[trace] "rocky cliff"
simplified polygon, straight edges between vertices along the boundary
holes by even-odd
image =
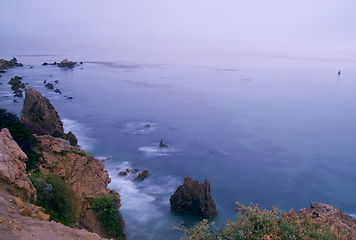
[[[174,211],[178,213],[199,216],[206,218],[210,218],[215,217],[217,213],[216,206],[211,196],[210,191],[210,184],[206,179],[203,184],[196,181],[189,177],[186,177],[183,184],[178,187],[175,192],[170,198],[171,208]]]
[[[107,187],[111,180],[101,161],[96,159],[91,155],[76,147],[71,146],[67,140],[66,140],[45,135],[43,136],[37,136],[37,138],[40,142],[36,150],[41,156],[40,167],[40,171],[44,173],[55,173],[62,177],[76,193],[78,197],[78,210],[77,219],[78,227],[85,228],[102,236],[105,235],[102,231],[95,212],[91,207],[91,203],[95,198],[104,194],[114,193],[120,199],[120,195]],[[120,206],[120,201],[119,202],[118,209]]]
[[[302,216],[308,214],[312,214],[312,217],[317,218],[323,219],[330,227],[333,231],[339,234],[343,235],[344,239],[356,239],[356,221],[350,216],[346,214],[334,207],[330,205],[319,203],[313,202],[310,204],[310,208],[305,208],[298,211]]]
[[[36,191],[33,186],[30,180],[29,180],[25,171],[26,167],[25,162],[27,158],[25,154],[18,145],[12,138],[10,132],[6,129],[2,129],[0,133],[0,189],[6,191],[15,196],[19,197],[25,201],[29,202],[32,201],[32,202],[36,200]]]
[[[59,117],[57,112],[48,99],[43,96],[39,92],[35,90],[28,86],[25,91],[25,97],[22,111],[21,112],[21,119],[25,125],[31,129],[35,133],[39,135],[48,134],[52,136],[69,140],[70,144],[74,146],[77,145],[77,140],[73,133],[70,132],[67,134],[64,133],[63,124]]]

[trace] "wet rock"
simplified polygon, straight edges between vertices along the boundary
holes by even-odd
[[[69,96],[65,98],[68,98],[66,99],[72,100],[74,98],[70,96]]]
[[[1,70],[0,68],[0,73],[6,73],[6,71],[5,70]]]
[[[75,135],[70,131],[70,132],[66,134],[66,139],[69,141],[70,145],[74,146],[78,145],[78,141]]]
[[[20,67],[24,65],[22,63],[18,63],[16,58],[15,57],[13,58],[9,61],[2,59],[0,59],[0,69],[2,73],[6,72],[4,70],[15,67]]]
[[[21,81],[22,79],[22,77],[15,76],[13,79],[12,77],[8,83],[11,85],[11,88],[13,91],[15,97],[23,97],[23,93],[21,89],[23,89],[25,88],[25,84]]]
[[[47,83],[46,79],[45,81],[44,79],[43,83]]]
[[[149,175],[149,174],[148,170],[144,170],[138,174],[134,179],[136,181],[138,181],[146,179]]]
[[[55,89],[54,92],[57,93],[62,94],[60,90],[59,89]]]
[[[126,176],[130,174],[137,173],[138,171],[138,169],[131,169],[127,168],[126,170],[119,172],[119,175],[122,176]]]
[[[59,80],[55,80],[55,83],[58,84],[59,82]]]
[[[186,177],[183,184],[178,187],[175,192],[170,198],[171,208],[172,211],[182,214],[187,214],[207,218],[211,218],[215,217],[217,213],[216,206],[211,196],[210,191],[210,184],[206,179],[203,184],[196,181],[189,177]]]
[[[54,88],[53,84],[49,83],[48,83],[44,86],[49,89],[54,89]]]
[[[21,120],[27,124],[31,123],[48,132],[51,136],[65,139],[69,140],[71,144],[77,143],[76,138],[72,133],[65,134],[64,132],[63,125],[56,110],[54,108],[48,99],[42,96],[39,92],[35,90],[30,87],[26,87],[26,95],[24,101],[23,108],[21,111]]]
[[[69,59],[65,59],[63,60],[56,66],[61,67],[74,68],[72,67],[76,66],[77,62],[69,61],[67,60]]]

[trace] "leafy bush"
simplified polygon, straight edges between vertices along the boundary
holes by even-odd
[[[118,210],[118,202],[119,200],[116,194],[108,194],[107,195],[103,195],[96,198],[93,203],[93,209],[97,212],[99,219],[100,220],[102,224],[104,229],[108,232],[109,236],[118,239],[125,239],[125,236],[123,230],[121,226],[121,221]]]
[[[33,135],[33,134],[19,119],[15,114],[7,112],[5,109],[0,109],[0,129],[7,128],[10,132],[13,138],[17,143],[24,153],[27,155],[28,159],[26,163],[26,170],[29,171],[33,170],[37,170],[39,162],[39,155],[33,150],[38,142]]]
[[[319,219],[315,219],[310,216],[301,217],[298,213],[293,210],[286,212],[277,209],[267,210],[260,210],[256,205],[245,206],[238,203],[238,209],[237,207],[238,215],[236,220],[228,222],[224,228],[215,228],[214,222],[209,224],[207,220],[204,220],[192,228],[189,229],[181,227],[177,228],[185,232],[183,239],[196,240],[218,240],[222,239],[227,240],[261,240],[270,240],[274,239],[279,240],[312,240],[310,239],[323,240],[342,239],[342,236],[338,236],[330,230],[326,223]]]
[[[48,174],[46,175],[34,173],[29,176],[33,184],[36,189],[37,196],[37,200],[36,204],[45,208],[47,214],[50,214],[52,220],[59,222],[67,226],[72,227],[75,221],[76,217],[77,196],[73,191],[66,183],[63,178],[55,174]]]

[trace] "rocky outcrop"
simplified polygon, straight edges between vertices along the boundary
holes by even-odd
[[[18,63],[16,58],[13,58],[9,61],[2,59],[0,59],[0,70],[2,70],[2,71],[10,68],[23,66],[23,64],[22,63]]]
[[[63,60],[59,63],[55,62],[51,63],[45,62],[41,65],[46,66],[51,65],[60,67],[65,68],[74,68],[77,64],[77,62],[69,61],[67,60],[69,59],[65,59]],[[82,62],[79,64],[83,64]]]
[[[104,194],[115,193],[120,200],[119,194],[108,188],[108,185],[111,181],[106,170],[104,170],[104,166],[102,162],[86,152],[76,147],[71,146],[67,140],[66,140],[45,135],[43,136],[37,136],[37,138],[40,142],[38,145],[37,151],[41,156],[40,171],[44,173],[54,173],[64,178],[67,183],[76,193],[78,197],[78,212],[77,217],[78,227],[84,228],[90,231],[95,232],[102,236],[106,236],[104,232],[102,232],[100,223],[98,221],[95,211],[91,208],[91,204],[94,199]],[[118,203],[118,209],[120,206],[120,201]]]
[[[22,111],[21,112],[21,120],[35,133],[41,136],[43,132],[48,132],[52,136],[61,138],[69,140],[71,145],[75,146],[78,143],[76,138],[73,133],[70,132],[67,134],[64,133],[63,124],[60,119],[58,114],[48,99],[43,96],[39,92],[35,90],[30,87],[27,87],[25,93],[25,97]],[[40,128],[44,130],[39,131]]]
[[[9,82],[7,83],[11,85],[11,90],[12,88],[15,97],[23,97],[23,93],[21,89],[23,89],[25,88],[25,84],[21,81],[22,79],[22,77],[15,76],[14,78],[11,78]]]
[[[344,239],[356,239],[356,221],[350,216],[346,214],[334,207],[330,205],[319,203],[313,202],[310,204],[310,208],[305,208],[298,211],[298,213],[304,216],[311,214],[313,218],[319,218],[325,221],[335,233],[343,235]]]
[[[13,195],[19,197],[25,201],[29,202],[36,200],[36,191],[28,178],[25,170],[26,168],[25,162],[27,158],[25,154],[18,145],[13,139],[8,129],[2,129],[0,133],[0,189],[4,190]]]
[[[217,213],[216,206],[211,196],[210,191],[210,184],[206,179],[203,184],[196,181],[189,177],[186,177],[183,184],[178,187],[173,195],[170,197],[171,209],[172,210],[178,213],[199,216],[206,218],[213,218]]]
[[[28,203],[25,203],[19,198],[14,197],[0,190],[0,239],[13,239],[30,240],[34,239],[39,240],[45,240],[49,239],[54,240],[60,240],[64,239],[73,240],[99,240],[104,239],[95,234],[82,229],[80,230],[67,227],[55,222],[48,222],[49,215],[43,213],[43,209]]]

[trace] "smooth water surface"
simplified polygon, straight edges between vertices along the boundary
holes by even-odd
[[[22,76],[24,81],[48,97],[61,116],[66,130],[72,130],[78,137],[80,146],[102,160],[112,179],[110,186],[120,192],[122,203],[121,212],[126,222],[128,239],[179,239],[181,233],[171,226],[199,220],[170,213],[169,197],[188,175],[200,181],[207,178],[211,184],[212,195],[217,205],[219,213],[215,220],[219,226],[235,215],[234,209],[236,200],[246,205],[252,202],[268,208],[272,206],[284,209],[308,207],[309,202],[314,201],[331,204],[350,214],[356,213],[356,174],[356,112],[353,107],[356,100],[356,62],[342,60],[341,77],[336,76],[341,62],[331,60],[205,55],[189,60],[182,58],[172,61],[127,58],[123,56],[97,57],[73,54],[69,60],[84,61],[83,65],[70,69],[62,69],[52,66],[41,66],[42,62],[59,61],[69,56],[57,55],[17,55],[17,59],[25,65],[21,68],[11,69],[0,78],[0,90],[1,106],[19,114],[23,102],[15,103],[7,81],[15,75]],[[150,177],[142,182],[135,182],[129,177],[122,177],[117,174],[127,168],[149,169]],[[44,88],[44,80],[52,83],[62,91],[61,95]],[[157,145],[162,138],[169,148],[160,149]],[[73,96],[71,101],[63,96]]]

